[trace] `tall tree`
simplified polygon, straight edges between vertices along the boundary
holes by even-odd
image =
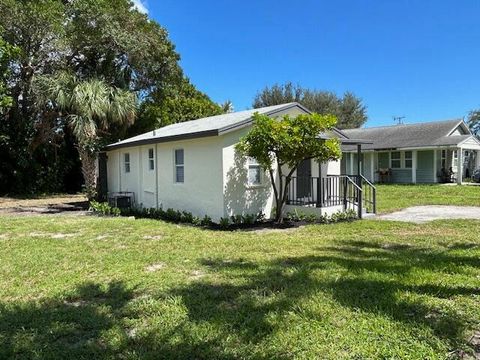
[[[139,111],[138,118],[134,125],[129,129],[127,135],[132,136],[175,123],[221,114],[227,111],[221,106],[215,103],[205,94],[197,90],[186,77],[179,84],[162,90],[157,91],[142,103]]]
[[[38,82],[43,98],[39,105],[54,109],[58,109],[71,127],[78,143],[78,150],[82,165],[82,172],[84,177],[87,196],[91,199],[96,195],[96,158],[98,149],[101,145],[101,134],[109,129],[112,124],[132,123],[136,113],[136,98],[132,92],[109,86],[104,81],[96,79],[82,80],[67,73],[60,73],[54,77],[46,77]]]
[[[165,29],[157,23],[135,9],[131,0],[0,0],[0,35],[10,44],[18,48],[20,52],[14,61],[9,62],[5,83],[11,107],[0,115],[0,137],[7,140],[0,142],[2,173],[0,177],[0,191],[46,191],[45,184],[58,184],[57,179],[65,176],[65,172],[74,171],[65,161],[55,161],[75,153],[70,135],[72,129],[59,107],[37,107],[39,93],[34,91],[37,79],[47,77],[54,79],[59,72],[67,71],[75,76],[78,82],[100,80],[108,87],[131,92],[148,105],[162,108],[163,118],[173,108],[176,119],[163,121],[176,121],[199,108],[209,114],[219,112],[218,107],[205,96],[195,94],[195,88],[186,94],[183,90],[186,79],[179,65],[179,56]],[[114,123],[109,126],[109,131],[99,133],[106,140],[116,140],[127,132],[125,123]],[[171,91],[180,94],[172,104]]]
[[[305,88],[288,82],[282,85],[278,84],[265,88],[256,95],[253,102],[253,107],[255,108],[291,102],[299,102],[310,110],[317,113],[325,115],[330,114],[336,116],[338,120],[337,127],[342,129],[351,128],[357,128],[363,125],[368,118],[366,108],[361,99],[357,97],[351,92],[346,92],[342,97],[338,97],[335,93],[327,91],[322,91]]]
[[[241,140],[236,148],[243,155],[255,158],[262,167],[268,172],[273,188],[276,202],[275,213],[275,221],[280,224],[283,220],[284,210],[288,194],[288,188],[293,174],[302,161],[308,159],[315,159],[322,163],[327,161],[336,160],[342,157],[338,139],[318,140],[318,134],[328,132],[336,123],[336,119],[333,115],[304,114],[293,117],[287,115],[279,119],[273,119],[265,115],[256,113],[253,117],[253,127]]]
[[[7,88],[7,79],[10,72],[10,63],[14,61],[19,54],[18,48],[13,46],[8,43],[0,36],[0,114],[7,110],[12,104],[12,98]]]
[[[472,110],[468,115],[467,119],[467,123],[473,133],[478,137],[480,137],[480,109],[475,109],[477,110]]]

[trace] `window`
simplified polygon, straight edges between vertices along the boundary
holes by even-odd
[[[174,154],[175,160],[175,182],[178,183],[184,183],[184,150],[182,149],[177,149]]]
[[[401,168],[401,153],[399,152],[391,152],[391,168]]]
[[[248,185],[257,185],[261,184],[261,168],[256,159],[249,157],[248,160]]]
[[[125,173],[130,173],[130,155],[129,153],[125,153],[124,156],[124,165]]]
[[[148,149],[148,162],[149,170],[154,170],[155,168],[154,151],[154,149],[152,148],[150,149]]]
[[[442,150],[441,153],[441,166],[444,170],[446,167],[446,150]]]
[[[412,168],[412,151],[405,151],[405,168]]]

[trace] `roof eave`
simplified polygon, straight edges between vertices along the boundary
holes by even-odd
[[[147,139],[143,139],[126,143],[116,143],[105,146],[102,150],[105,151],[109,151],[121,148],[161,143],[182,140],[187,140],[206,137],[217,136],[219,135],[219,131],[215,129],[216,130],[210,130],[198,132],[177,135],[162,137],[155,137]]]

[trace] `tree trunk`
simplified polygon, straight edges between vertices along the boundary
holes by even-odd
[[[96,195],[96,155],[90,153],[81,146],[80,145],[78,149],[81,160],[82,169],[82,173],[84,178],[86,195],[89,201],[95,199]]]

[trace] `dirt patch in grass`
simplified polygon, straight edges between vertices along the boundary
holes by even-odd
[[[88,209],[88,202],[85,196],[81,195],[60,195],[54,196],[29,199],[20,198],[0,197],[0,216],[4,215],[23,216],[46,215],[57,215],[72,214],[76,216],[86,214]]]
[[[192,280],[197,280],[205,276],[205,273],[201,270],[195,270],[190,273],[190,277],[188,277]]]
[[[157,263],[153,264],[152,264],[146,267],[145,270],[148,272],[155,272],[162,269],[166,267],[166,264],[162,262]]]
[[[146,235],[142,237],[145,239],[152,240],[159,240],[163,238],[163,235]]]

